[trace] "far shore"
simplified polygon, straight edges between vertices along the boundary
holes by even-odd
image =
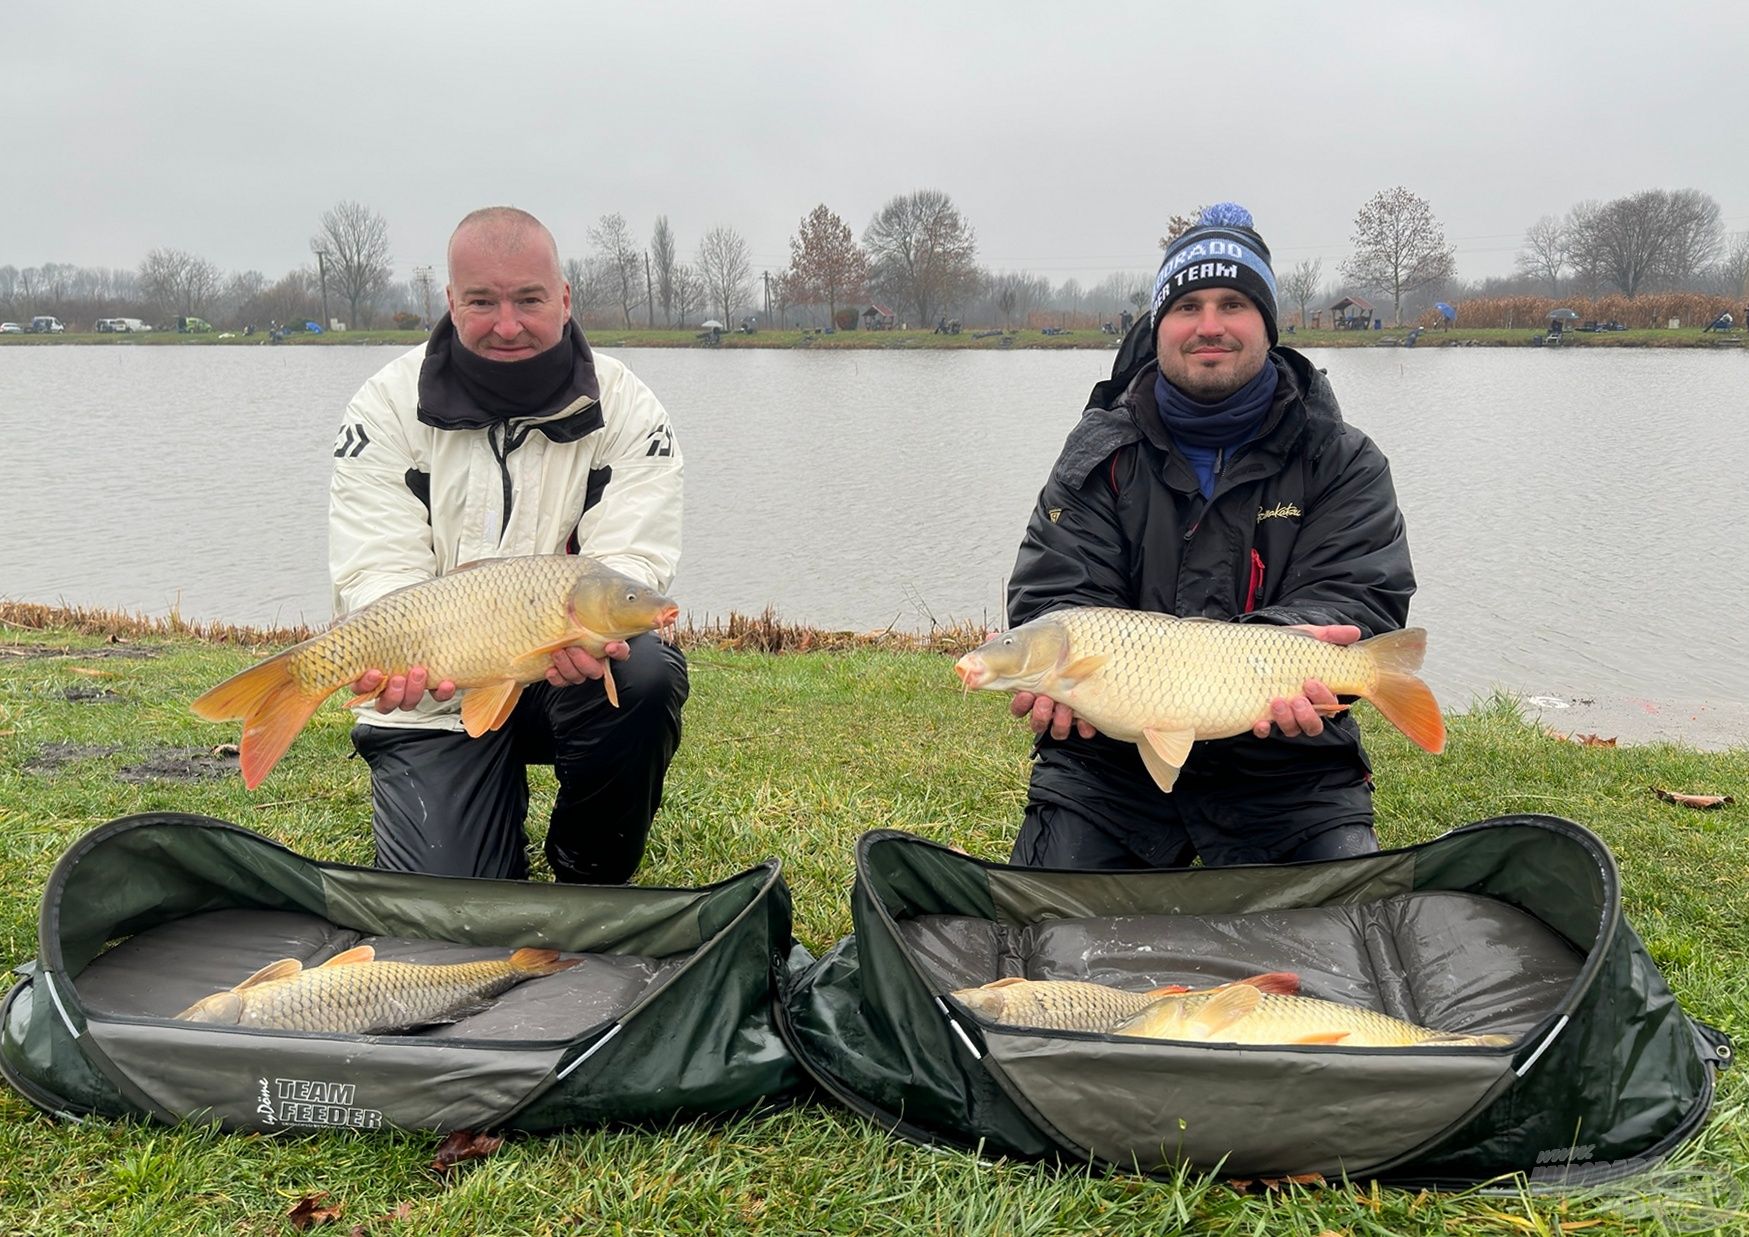
[[[584,328],[591,345],[602,348],[681,347],[733,349],[751,348],[829,350],[920,349],[978,350],[1053,349],[1115,350],[1122,337],[1096,328],[964,328],[956,335],[927,330],[859,330],[828,333],[813,329],[761,329],[751,333],[727,330],[713,340],[709,331],[613,326]],[[275,344],[262,332],[219,331],[191,335],[174,332],[29,334],[0,334],[0,347],[86,345],[114,347],[159,346],[415,346],[427,337],[426,331],[393,329],[294,334]],[[1527,329],[1422,329],[1406,326],[1370,330],[1293,330],[1281,336],[1281,343],[1300,348],[1355,347],[1548,347],[1546,332]],[[1684,327],[1603,332],[1569,331],[1559,338],[1560,348],[1744,348],[1749,332],[1739,329],[1722,333]]]

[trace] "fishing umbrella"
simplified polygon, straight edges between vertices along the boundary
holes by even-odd
[[[1446,302],[1437,302],[1435,308],[1448,322],[1455,321],[1455,308]]]
[[[709,319],[700,324],[702,329],[713,329],[724,330],[728,329],[725,324],[715,319]]]
[[[1580,315],[1575,311],[1569,308],[1557,308],[1550,311],[1548,315],[1548,319],[1573,320],[1578,319]]]

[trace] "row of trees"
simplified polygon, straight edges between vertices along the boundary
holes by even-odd
[[[923,189],[888,199],[858,236],[843,218],[822,203],[802,218],[789,243],[789,264],[756,280],[750,245],[734,228],[720,225],[706,231],[687,262],[667,216],[658,217],[645,245],[620,213],[603,215],[586,233],[587,256],[564,261],[578,319],[589,325],[696,325],[707,313],[731,325],[749,308],[770,312],[779,323],[825,325],[875,299],[920,326],[948,316],[1006,328],[1034,325],[1095,326],[1147,308],[1152,270],[1117,271],[1089,289],[1072,278],[1059,284],[1027,271],[993,271],[978,266],[976,233],[947,193]],[[1718,202],[1698,190],[1646,190],[1606,202],[1581,202],[1560,217],[1545,215],[1527,229],[1514,276],[1466,283],[1457,278],[1455,254],[1429,202],[1402,186],[1375,193],[1355,215],[1351,253],[1328,280],[1321,259],[1276,265],[1283,323],[1301,322],[1347,293],[1388,298],[1393,322],[1416,318],[1438,302],[1522,296],[1639,297],[1656,291],[1749,296],[1749,233],[1724,234]],[[444,306],[429,267],[396,282],[386,219],[359,203],[346,201],[323,213],[311,241],[312,262],[270,282],[259,270],[226,275],[204,257],[172,248],[154,248],[134,271],[53,264],[21,269],[0,265],[0,318],[17,319],[50,312],[75,325],[108,316],[136,316],[163,324],[187,314],[234,326],[329,319],[338,309],[353,326],[427,324]],[[1201,208],[1171,217],[1162,247],[1191,225]]]

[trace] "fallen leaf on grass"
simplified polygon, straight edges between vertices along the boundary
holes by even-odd
[[[1284,1177],[1264,1177],[1257,1179],[1228,1179],[1227,1183],[1229,1187],[1240,1193],[1248,1193],[1253,1185],[1260,1185],[1266,1192],[1278,1192],[1286,1185],[1295,1185],[1323,1187],[1327,1185],[1326,1179],[1319,1173],[1290,1174]]]
[[[116,672],[112,671],[85,667],[69,667],[70,672],[76,674],[91,678],[107,678],[116,677]]]
[[[504,1137],[480,1133],[459,1128],[448,1135],[438,1149],[431,1167],[440,1174],[447,1174],[458,1162],[490,1156],[500,1148]]]
[[[222,743],[210,749],[210,755],[217,757],[227,757],[240,756],[240,745],[231,743]]]
[[[322,1191],[301,1198],[288,1213],[288,1219],[295,1230],[302,1231],[314,1226],[335,1223],[343,1212],[343,1204],[326,1205],[321,1201],[328,1197],[328,1191]]]
[[[390,1212],[373,1217],[368,1221],[354,1225],[349,1232],[349,1237],[367,1237],[368,1226],[381,1222],[392,1223],[406,1220],[412,1215],[413,1207],[411,1203],[401,1202]]]
[[[1734,797],[1727,795],[1705,795],[1676,792],[1654,786],[1649,788],[1657,799],[1695,809],[1708,810],[1734,804]]]
[[[1617,737],[1601,738],[1594,733],[1582,735],[1575,734],[1572,740],[1582,746],[1591,747],[1608,747],[1613,748],[1617,746]]]

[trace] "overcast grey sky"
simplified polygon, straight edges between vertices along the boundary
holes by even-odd
[[[321,213],[341,200],[359,201],[387,218],[398,279],[423,262],[441,269],[448,230],[471,207],[511,202],[546,220],[566,256],[584,256],[589,224],[619,211],[640,238],[666,213],[687,259],[710,226],[731,225],[749,241],[757,270],[782,268],[799,219],[822,201],[860,232],[887,197],[925,187],[947,191],[975,229],[983,265],[1093,283],[1112,270],[1153,270],[1167,218],[1205,202],[1232,198],[1250,207],[1280,269],[1321,256],[1329,278],[1346,253],[1356,211],[1375,191],[1402,183],[1431,202],[1467,280],[1510,271],[1525,228],[1542,215],[1648,188],[1698,188],[1720,202],[1727,232],[1749,231],[1749,4],[1743,0],[1318,3],[925,3],[511,4],[354,0],[8,3],[0,11],[0,264],[135,267],[153,246],[187,249],[230,272],[256,268],[272,280],[305,263]]]

